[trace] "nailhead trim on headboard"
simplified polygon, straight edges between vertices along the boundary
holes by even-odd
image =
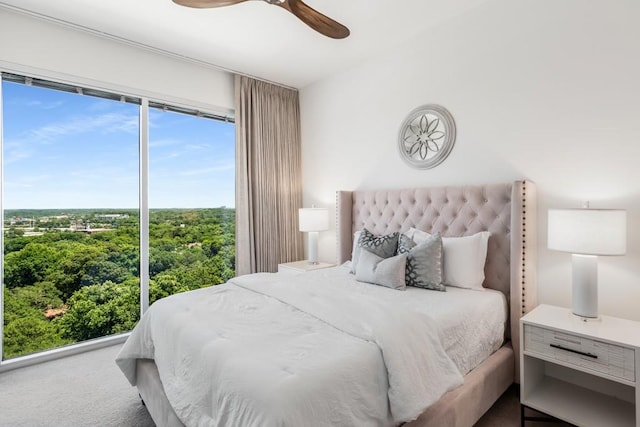
[[[526,274],[526,216],[526,202],[527,198],[526,187],[527,185],[525,180],[522,184],[522,195],[521,199],[523,204],[522,209],[522,248],[521,252],[523,256],[521,260],[522,266],[521,288],[522,290],[522,303],[521,305],[522,309],[521,314],[524,315],[526,306],[525,304],[526,300],[525,296]]]

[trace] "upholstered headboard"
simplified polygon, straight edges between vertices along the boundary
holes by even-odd
[[[404,232],[412,227],[429,232],[438,232],[445,237],[455,237],[471,235],[481,231],[491,231],[488,247],[484,286],[502,291],[510,302],[510,324],[507,329],[507,334],[511,339],[516,356],[515,381],[519,379],[518,353],[519,347],[518,320],[537,304],[535,269],[536,265],[536,197],[534,184],[528,181],[517,181],[512,183],[500,184],[373,191],[338,191],[337,196],[337,262],[342,263],[350,259],[355,231],[366,228],[375,234],[385,234],[396,231]]]

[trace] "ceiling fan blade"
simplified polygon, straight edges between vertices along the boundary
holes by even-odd
[[[296,16],[310,27],[326,36],[336,39],[340,39],[345,38],[351,34],[348,28],[310,7],[301,0],[286,0],[281,3],[267,0],[271,3],[279,6],[287,10]]]
[[[243,2],[248,0],[173,0],[173,2],[179,5],[188,7],[197,8],[212,8],[232,5]]]

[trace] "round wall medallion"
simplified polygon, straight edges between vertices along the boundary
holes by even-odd
[[[455,142],[456,132],[454,120],[450,113],[444,108],[438,105],[430,104],[414,109],[407,117],[402,124],[399,135],[398,144],[401,157],[411,166],[421,169],[431,169],[445,160],[451,151]]]

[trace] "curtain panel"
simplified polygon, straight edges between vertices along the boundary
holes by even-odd
[[[275,272],[279,263],[303,259],[304,255],[302,233],[298,231],[298,209],[302,207],[300,115],[298,91],[242,76],[235,75],[236,128],[236,275],[258,272]]]

